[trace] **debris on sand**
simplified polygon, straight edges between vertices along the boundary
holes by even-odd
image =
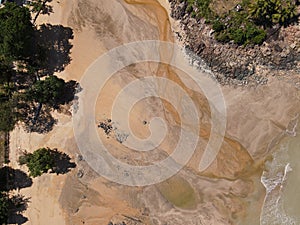
[[[80,178],[82,178],[84,174],[85,173],[81,170],[80,169],[77,173],[77,177]]]
[[[98,126],[99,128],[103,129],[103,130],[109,139],[110,134],[114,134],[114,138],[121,144],[126,141],[129,135],[129,134],[121,130],[117,127],[115,122],[114,122],[110,119],[105,119],[105,120],[99,123]]]
[[[115,137],[118,142],[122,144],[122,143],[126,141],[129,135],[130,134],[128,134],[124,132],[119,130],[115,130]]]
[[[112,123],[111,119],[107,119],[104,121],[99,123],[98,127],[103,129],[106,135],[108,135],[112,132],[113,128],[113,127],[111,123]]]

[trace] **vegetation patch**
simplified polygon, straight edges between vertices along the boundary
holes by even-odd
[[[215,38],[217,41],[226,43],[232,41],[239,45],[249,45],[247,44],[257,45],[261,44],[267,39],[267,29],[276,26],[286,26],[293,22],[297,16],[296,13],[296,1],[292,0],[253,0],[231,1],[224,3],[225,2],[220,3],[221,8],[216,6],[219,1],[207,0],[185,0],[187,6],[186,8],[186,12],[196,19],[204,18],[212,27],[214,31]],[[233,8],[233,3],[236,3]]]

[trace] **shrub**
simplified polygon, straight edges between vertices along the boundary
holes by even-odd
[[[256,44],[262,44],[266,37],[266,32],[264,30],[250,24],[251,25],[247,25],[246,30],[246,38],[249,43]]]
[[[245,43],[246,41],[245,33],[243,29],[239,28],[240,29],[230,29],[229,34],[230,32],[230,37],[229,35],[230,39],[231,39],[237,44],[241,45]]]
[[[263,43],[266,38],[266,32],[263,30],[261,30],[261,33],[257,35],[253,38],[252,39],[251,41],[254,45],[255,44],[259,45]]]

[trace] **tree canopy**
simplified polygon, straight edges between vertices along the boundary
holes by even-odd
[[[47,173],[49,169],[53,169],[53,168],[55,164],[53,156],[51,153],[50,149],[46,148],[40,148],[32,153],[28,153],[23,156],[22,155],[19,159],[20,164],[26,164],[29,170],[30,174],[30,176],[35,177],[42,175],[42,173]]]
[[[66,84],[64,80],[59,78],[55,76],[50,76],[45,78],[45,80],[38,80],[27,92],[27,98],[36,102],[49,105],[49,106],[54,107],[56,108],[62,101],[61,102],[62,97],[64,94],[65,90],[65,86]]]
[[[7,2],[4,7],[0,8],[0,57],[8,58],[12,60],[16,60],[23,59],[28,57],[30,52],[30,47],[31,47],[34,34],[34,30],[33,25],[31,22],[31,16],[28,8],[19,6],[14,3]]]

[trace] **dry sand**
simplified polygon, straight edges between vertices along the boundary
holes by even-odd
[[[76,225],[80,224],[105,225],[110,221],[117,222],[125,221],[129,224],[171,224],[175,225],[190,224],[212,224],[216,225],[235,224],[259,224],[259,215],[264,197],[264,189],[260,182],[262,160],[272,148],[272,140],[283,132],[292,118],[300,111],[298,90],[287,83],[277,81],[274,77],[267,86],[254,89],[225,87],[223,89],[228,111],[227,134],[218,157],[204,173],[198,173],[198,166],[210,132],[210,110],[206,100],[202,94],[186,87],[181,79],[181,72],[167,66],[153,63],[145,63],[123,69],[106,84],[98,100],[96,108],[96,121],[101,121],[109,117],[113,98],[123,86],[137,77],[151,76],[163,76],[176,82],[193,98],[200,113],[203,124],[200,134],[201,139],[194,156],[186,168],[176,175],[176,184],[180,186],[179,190],[193,190],[191,196],[195,196],[196,202],[186,203],[194,205],[189,209],[182,209],[172,204],[172,198],[176,198],[176,192],[170,195],[164,195],[172,185],[172,180],[160,185],[155,185],[144,188],[132,188],[115,184],[102,178],[91,169],[85,161],[77,162],[77,168],[68,174],[59,176],[47,174],[35,179],[33,186],[19,191],[32,199],[24,215],[30,220],[25,224],[41,225],[50,224],[61,225],[65,224]],[[167,10],[154,0],[113,0],[64,0],[54,3],[54,14],[39,17],[39,23],[47,22],[71,27],[74,31],[74,37],[71,57],[73,62],[58,76],[79,81],[87,68],[100,55],[115,47],[128,42],[151,39],[169,41],[174,41],[170,20]],[[178,136],[178,115],[170,105],[158,99],[139,102],[133,109],[130,119],[130,124],[136,135],[143,138],[149,136],[149,130],[143,125],[143,120],[149,121],[154,115],[165,119],[171,131],[155,154],[138,154],[127,149],[112,137],[108,139],[101,129],[99,135],[110,149],[112,154],[125,162],[133,164],[146,163],[159,159],[174,149],[174,141]],[[71,155],[74,160],[79,152],[74,137],[71,116],[54,113],[59,122],[51,132],[45,135],[27,134],[19,127],[11,133],[11,166],[18,167],[16,160],[21,150],[33,151],[39,147],[55,147]],[[78,170],[85,171],[82,180],[75,177]],[[167,1],[159,0],[167,8]],[[134,223],[137,218],[142,223]]]

